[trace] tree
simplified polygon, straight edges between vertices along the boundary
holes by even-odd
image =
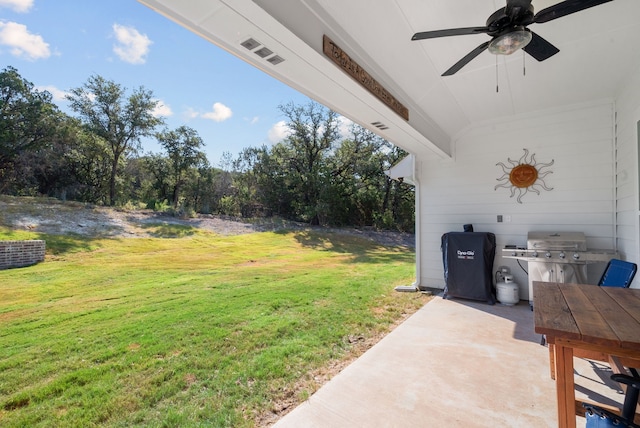
[[[109,178],[112,167],[112,158],[109,144],[102,138],[89,131],[85,127],[79,126],[75,132],[75,145],[66,153],[66,158],[75,181],[75,185],[68,190],[69,196],[74,199],[88,202],[104,204],[108,202],[109,194]],[[125,161],[120,159],[121,164]]]
[[[320,224],[371,226],[404,230],[413,229],[413,190],[410,186],[390,180],[383,172],[407,154],[374,133],[356,124],[350,126],[350,135],[344,136],[338,133],[340,121],[336,113],[314,103],[303,106],[288,105],[279,107],[289,120],[287,124],[290,132],[286,138],[271,147],[246,148],[233,164],[233,196],[243,216],[252,216],[259,212],[278,215],[288,219]]]
[[[0,185],[4,181],[4,177],[16,158],[27,150],[34,150],[51,138],[55,131],[55,121],[57,117],[57,108],[51,101],[51,94],[45,91],[38,91],[34,89],[33,84],[22,78],[14,67],[7,67],[0,74]]]
[[[245,217],[253,217],[259,212],[263,212],[263,207],[267,205],[266,201],[269,199],[268,194],[274,190],[273,182],[265,171],[268,169],[268,156],[269,150],[264,144],[261,148],[249,147],[242,150],[237,159],[233,161],[232,167],[233,171],[232,178],[234,183],[230,187],[234,190],[233,197],[236,202],[237,210]],[[274,205],[268,204],[272,211],[282,214],[276,210]],[[263,183],[267,180],[269,181],[266,185]]]
[[[88,130],[107,142],[111,155],[111,168],[109,178],[109,204],[114,206],[116,199],[116,187],[119,164],[123,158],[136,152],[140,147],[142,137],[152,135],[155,128],[162,123],[161,119],[154,117],[152,113],[157,104],[153,97],[153,93],[141,87],[135,90],[127,97],[123,87],[98,75],[90,77],[82,87],[72,89],[67,97],[70,102],[71,109],[79,114]]]
[[[174,208],[178,207],[179,198],[181,188],[185,185],[186,176],[190,169],[199,165],[206,165],[207,161],[205,153],[199,150],[204,144],[196,130],[186,126],[182,126],[174,130],[166,130],[156,134],[156,138],[167,152],[169,161],[169,170],[171,181],[173,185],[172,192],[172,200]]]
[[[7,176],[13,176],[11,193],[22,195],[44,195],[66,199],[69,190],[75,187],[76,179],[69,155],[80,147],[77,134],[80,129],[79,121],[58,111],[56,119],[51,121],[53,135],[37,145],[21,152],[16,158],[12,165],[12,173]]]
[[[155,154],[151,153],[140,159],[143,161],[144,167],[151,177],[151,187],[154,191],[154,195],[147,195],[145,201],[150,208],[154,208],[159,203],[168,203],[170,196],[170,184],[168,180],[170,173],[170,167],[168,159],[160,154]]]
[[[304,220],[317,225],[320,221],[320,215],[326,211],[320,201],[320,194],[326,182],[327,174],[325,158],[331,151],[334,144],[338,139],[338,114],[315,102],[311,102],[304,106],[297,106],[292,103],[279,106],[280,111],[288,118],[287,126],[291,132],[285,141],[287,147],[281,146],[281,159],[286,157],[288,162],[292,189],[295,193],[296,211]]]

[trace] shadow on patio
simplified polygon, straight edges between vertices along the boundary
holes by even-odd
[[[550,379],[548,349],[540,344],[540,336],[534,332],[532,312],[525,301],[513,306],[494,305],[458,299],[446,300],[436,297],[357,360],[336,376],[306,401],[276,423],[277,428],[302,427],[557,427],[555,382]],[[607,384],[610,371],[607,367],[576,358],[576,397],[602,401],[604,395],[620,403],[622,395]],[[584,418],[578,418],[578,427],[584,426]]]

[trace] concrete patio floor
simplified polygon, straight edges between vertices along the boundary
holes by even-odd
[[[305,427],[557,427],[555,382],[549,376],[548,348],[540,345],[540,336],[534,332],[533,313],[525,301],[513,306],[493,305],[460,299],[445,300],[437,296],[325,385],[305,402],[275,423],[276,428]],[[609,379],[610,369],[606,365],[575,358],[576,397],[609,404],[621,403],[623,396]],[[585,419],[577,417],[577,427],[584,427]]]

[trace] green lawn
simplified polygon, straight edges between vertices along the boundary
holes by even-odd
[[[16,427],[161,426],[255,426],[261,415],[277,410],[278,403],[290,398],[301,401],[315,391],[311,372],[349,355],[354,337],[366,339],[388,329],[394,321],[422,306],[428,298],[419,294],[394,292],[393,286],[413,282],[415,253],[407,249],[379,247],[367,241],[343,235],[302,232],[264,233],[225,237],[177,226],[154,226],[163,238],[91,239],[74,236],[48,236],[0,229],[0,239],[46,239],[47,261],[31,267],[0,271],[0,426]]]

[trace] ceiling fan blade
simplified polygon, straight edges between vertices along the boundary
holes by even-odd
[[[420,40],[434,38],[444,37],[461,35],[480,34],[489,32],[489,27],[466,27],[468,28],[447,29],[443,30],[429,31],[416,33],[413,35],[411,41]]]
[[[490,42],[487,41],[476,48],[460,60],[450,68],[441,75],[444,76],[449,76],[454,74],[462,68],[468,63],[481,53],[486,50]]]
[[[533,22],[538,23],[545,23],[558,18],[584,10],[613,0],[567,0],[539,11],[534,17]]]
[[[549,42],[540,36],[533,32],[531,32],[532,36],[532,40],[522,49],[537,60],[539,61],[543,61],[554,55],[559,52],[559,49]]]

